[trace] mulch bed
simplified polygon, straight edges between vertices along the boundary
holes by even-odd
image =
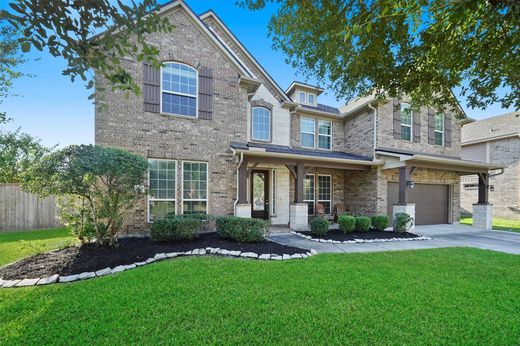
[[[308,250],[287,246],[270,241],[259,243],[241,243],[220,238],[215,232],[201,234],[196,240],[166,243],[153,242],[148,238],[126,238],[118,240],[118,247],[114,248],[103,247],[95,244],[87,244],[80,246],[75,246],[37,255],[24,259],[0,269],[0,278],[6,279],[39,278],[57,274],[63,276],[96,271],[109,267],[113,268],[119,265],[127,265],[147,260],[159,253],[184,252],[195,249],[208,247],[245,252],[253,252],[259,254],[275,254],[279,255],[286,254],[306,253]]]
[[[360,232],[344,233],[338,229],[331,229],[326,235],[322,236],[315,235],[308,231],[303,231],[299,233],[309,236],[315,239],[320,239],[341,241],[345,241],[357,239],[369,240],[378,239],[405,238],[416,238],[421,236],[415,234],[406,232],[404,233],[399,233],[391,231],[376,231]]]

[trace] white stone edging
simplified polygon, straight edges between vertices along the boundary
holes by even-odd
[[[276,254],[258,254],[251,252],[243,252],[236,250],[229,250],[218,248],[207,247],[205,248],[200,248],[184,252],[158,253],[153,257],[141,262],[137,262],[129,265],[120,265],[113,268],[108,267],[94,272],[87,272],[65,276],[60,276],[57,274],[42,278],[28,279],[6,280],[0,278],[0,288],[9,288],[45,285],[55,283],[64,283],[104,276],[120,272],[131,269],[161,260],[183,256],[206,255],[213,255],[237,257],[259,260],[280,260],[303,259],[311,256],[317,254],[316,250],[312,249],[305,253],[297,253],[292,255],[284,254],[280,255]]]
[[[410,238],[387,238],[365,239],[358,239],[341,241],[329,239],[313,238],[304,234],[295,231],[291,231],[290,233],[303,238],[311,241],[324,243],[343,244],[367,243],[376,243],[391,242],[406,241],[427,240],[431,240],[431,238],[426,236],[422,236]]]

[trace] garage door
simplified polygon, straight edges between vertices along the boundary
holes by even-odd
[[[449,189],[449,185],[431,184],[416,184],[414,189],[408,189],[408,198],[410,203],[416,203],[416,224],[419,225],[442,224],[448,223]],[[388,183],[388,207],[388,214],[391,218],[392,215],[393,205],[398,202],[398,183]]]

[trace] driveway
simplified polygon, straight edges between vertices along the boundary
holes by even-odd
[[[515,254],[520,254],[520,233],[501,231],[488,231],[475,228],[466,225],[454,224],[452,225],[443,225],[417,226],[415,232],[421,235],[428,236],[432,238],[431,240],[425,240],[409,242],[362,243],[360,244],[342,244],[320,243],[307,240],[289,233],[272,235],[271,239],[277,242],[288,245],[309,249],[314,249],[319,252],[345,253],[391,251],[423,249],[449,247],[471,247]]]

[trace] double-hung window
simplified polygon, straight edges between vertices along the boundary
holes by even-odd
[[[314,148],[315,146],[315,120],[313,119],[305,118],[301,118],[300,121],[300,144],[302,147],[309,148]]]
[[[207,163],[199,162],[183,161],[182,165],[183,175],[183,202],[182,206],[183,214],[207,214],[208,169]]]
[[[176,214],[176,161],[170,160],[149,159],[149,178],[148,217],[150,222]]]
[[[161,112],[174,115],[178,115],[192,117],[197,117],[197,90],[198,72],[193,68],[184,64],[176,63],[166,63],[161,70]]]
[[[412,122],[413,116],[410,104],[405,103],[401,103],[401,138],[402,140],[411,141],[413,137],[412,128]]]
[[[308,215],[314,215],[315,205],[315,176],[314,174],[310,174],[305,177],[304,181],[303,202],[307,203],[308,207]]]
[[[445,123],[444,125],[445,118],[443,113],[436,113],[434,118],[435,126],[434,130],[435,136],[435,145],[443,146],[444,144],[444,129]]]
[[[306,93],[304,92],[299,92],[300,103],[304,104],[305,102],[306,104]]]
[[[332,177],[329,175],[318,175],[318,203],[320,203],[324,206],[325,214],[329,215],[331,214],[332,196]]]
[[[320,121],[322,120],[318,121],[318,147],[319,149],[323,149],[330,150],[332,146],[332,123],[329,121]]]
[[[264,107],[252,107],[252,139],[259,141],[271,141],[271,111]]]

